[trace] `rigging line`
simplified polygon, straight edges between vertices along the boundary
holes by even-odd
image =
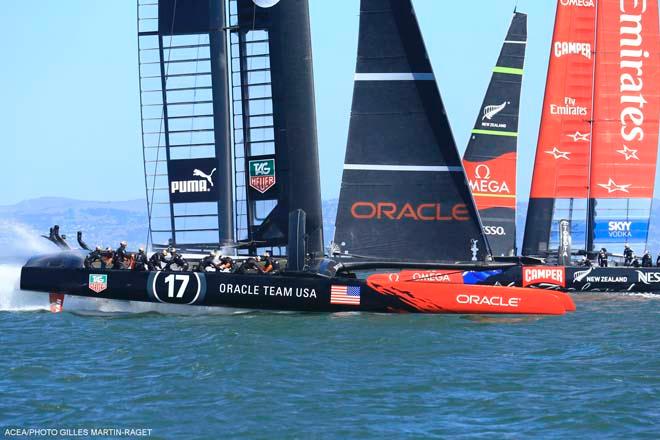
[[[153,244],[152,230],[151,226],[152,222],[153,206],[155,194],[156,181],[156,177],[158,173],[161,135],[163,130],[165,108],[166,104],[164,100],[161,110],[161,118],[156,153],[156,162],[154,168],[154,175],[152,181],[152,185],[151,198],[148,202],[148,220],[149,222],[148,243]],[[168,49],[167,65],[165,68],[165,90],[162,91],[166,97],[167,91],[167,84],[170,65],[169,61],[171,60],[172,48]],[[172,46],[172,42],[176,17],[177,4],[178,0],[174,0],[174,7],[171,26],[170,27],[170,46]],[[159,34],[159,45],[162,44],[162,39]],[[144,141],[144,133],[143,135],[143,143]]]

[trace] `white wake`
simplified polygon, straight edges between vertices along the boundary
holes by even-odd
[[[39,233],[20,223],[3,220],[0,223],[0,261],[11,261],[7,263],[0,263],[0,311],[37,311],[50,310],[48,293],[25,291],[20,290],[20,283],[21,263],[27,260],[30,256],[57,252],[56,248],[41,237]],[[229,308],[194,307],[177,305],[119,301],[97,298],[78,297],[67,295],[64,302],[64,311],[80,312],[92,314],[119,313],[154,313],[185,315],[212,314],[230,314],[245,313],[245,310]]]

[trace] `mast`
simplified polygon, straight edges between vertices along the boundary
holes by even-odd
[[[231,176],[231,153],[226,42],[224,31],[225,4],[223,0],[210,0],[206,2],[185,2],[173,0],[146,1],[138,0],[138,33],[143,144],[150,230],[154,248],[173,245],[186,250],[198,250],[226,245],[234,242],[233,207],[233,184]]]
[[[436,262],[483,261],[490,252],[487,245],[419,28],[410,0],[361,0],[360,5],[360,27],[356,70],[350,123],[334,241],[343,253],[371,261]]]
[[[520,99],[527,35],[527,15],[515,12],[496,65],[480,111],[463,158],[463,163],[477,207],[493,254],[499,256],[511,256],[516,254],[516,182],[517,148]]]
[[[554,32],[551,49],[543,108],[522,251],[523,255],[546,255],[558,247],[558,220],[567,219],[571,224],[574,242],[586,242],[586,223],[589,193],[589,177],[591,150],[591,122],[593,118],[594,56],[596,28],[596,1],[570,2],[558,0]],[[571,218],[573,214],[578,215],[578,220]]]

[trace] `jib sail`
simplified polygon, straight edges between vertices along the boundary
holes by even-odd
[[[596,1],[570,2],[558,0],[554,32],[551,49],[546,87],[523,245],[523,255],[543,255],[558,248],[558,227],[560,218],[569,220],[573,229],[573,244],[584,243],[586,236],[586,219],[588,207],[590,161],[593,111],[592,106],[596,25]]]
[[[624,2],[617,0],[599,0],[598,5],[597,48],[595,77],[594,116],[590,186],[591,212],[589,223],[588,250],[605,247],[620,253],[624,243],[630,244],[635,251],[640,252],[646,247],[654,188],[658,146],[658,118],[660,114],[660,43],[658,1]]]
[[[322,224],[309,18],[307,1],[202,0],[198,1],[138,0],[139,26],[140,73],[145,171],[152,243],[163,246],[170,243],[191,250],[229,245],[255,252],[260,249],[274,249],[280,254],[287,244],[289,211],[305,210],[308,252],[322,252]]]
[[[422,262],[484,260],[488,252],[487,245],[429,60],[410,0],[362,0],[360,6],[360,26],[357,62],[347,148],[336,224],[335,243],[343,253],[375,260]]]
[[[516,254],[516,175],[518,128],[520,100],[527,35],[527,15],[516,12],[514,15],[480,111],[463,159],[466,174],[493,254],[499,256],[511,256]]]

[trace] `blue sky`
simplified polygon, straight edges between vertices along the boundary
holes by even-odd
[[[0,166],[0,205],[11,204],[29,198],[48,196],[61,196],[93,200],[123,200],[145,197],[141,155],[135,0],[77,0],[28,2],[24,0],[4,0],[0,23],[0,47],[4,61],[0,70],[0,150],[4,154]],[[465,147],[515,6],[529,15],[529,39],[521,108],[519,185],[521,197],[527,197],[540,117],[555,8],[554,0],[474,0],[467,2],[440,0],[413,0],[456,139],[462,152]],[[323,196],[328,199],[338,195],[348,127],[357,44],[359,2],[355,0],[310,0]]]

